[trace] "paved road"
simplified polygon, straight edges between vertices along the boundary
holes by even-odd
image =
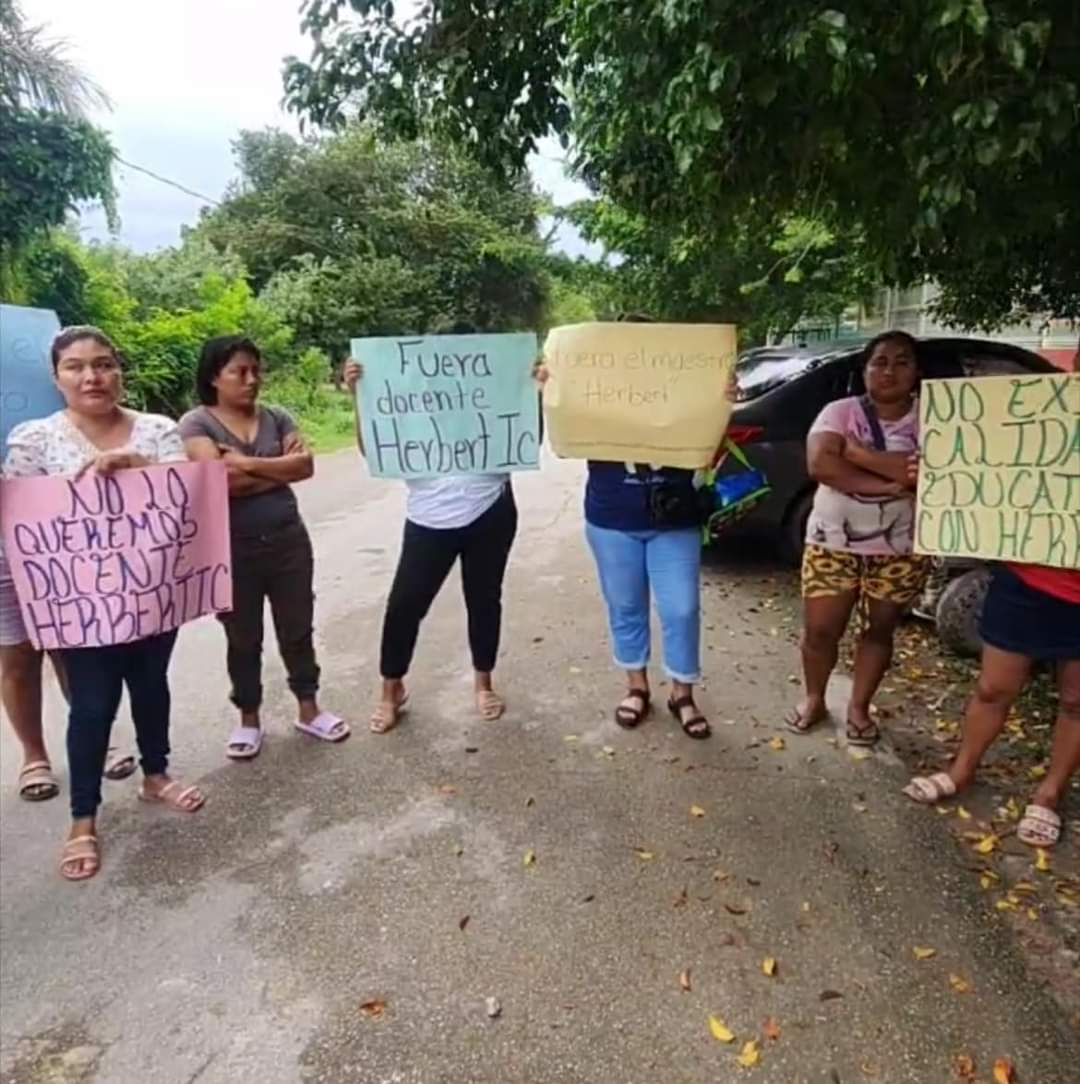
[[[503,687],[513,706],[503,722],[483,725],[472,717],[457,585],[439,600],[421,638],[409,722],[382,738],[362,726],[374,684],[380,609],[391,576],[403,503],[399,487],[364,479],[351,452],[324,458],[301,494],[318,552],[319,636],[327,705],[354,718],[357,734],[340,749],[318,745],[288,732],[289,702],[276,658],[268,666],[272,736],[257,763],[226,765],[221,752],[229,723],[220,632],[210,620],[184,630],[174,666],[176,766],[210,792],[208,808],[190,820],[137,805],[134,781],[108,785],[103,874],[83,887],[61,882],[55,864],[66,813],[61,800],[39,808],[18,802],[9,784],[17,769],[8,731],[3,732],[1,1077],[4,1083],[90,1081],[130,1084],[341,1083],[660,1084],[734,1081],[915,1084],[949,1080],[953,1055],[970,1054],[987,1082],[994,1057],[1012,1057],[1025,1084],[1073,1081],[1080,1045],[1046,996],[1026,979],[1021,959],[939,820],[899,798],[900,764],[886,751],[858,761],[826,732],[769,747],[792,691],[793,647],[759,602],[764,580],[750,568],[711,568],[706,577],[709,685],[703,699],[718,726],[712,743],[690,743],[660,716],[632,735],[608,722],[617,687],[580,527],[578,467],[554,462],[517,485],[524,520],[509,578]],[[781,1037],[763,1042],[758,1068],[739,1068],[735,1056],[772,1015]],[[717,1013],[738,1038],[731,1046],[709,1036],[707,1015]],[[47,724],[59,757],[61,714],[53,698]],[[359,1005],[375,998],[387,1004],[382,1018],[364,1016]],[[949,988],[950,972],[972,985],[963,996]],[[485,998],[499,999],[501,1018],[487,1017]],[[937,949],[933,959],[916,961],[915,945]],[[680,970],[690,969],[691,992],[680,990]],[[775,976],[762,974],[764,958],[777,959]]]

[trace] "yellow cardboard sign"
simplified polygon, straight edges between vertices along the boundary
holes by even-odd
[[[915,528],[915,551],[925,554],[975,557],[1080,569],[1080,374],[1004,376],[924,381],[921,393],[921,460]]]
[[[725,392],[736,357],[735,326],[619,322],[583,324],[554,328],[547,337],[543,356],[550,375],[543,396],[548,435],[554,451],[559,457],[642,463],[696,469],[709,464],[723,437],[732,409]]]

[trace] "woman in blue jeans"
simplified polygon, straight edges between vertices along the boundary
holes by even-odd
[[[71,783],[71,825],[61,856],[61,875],[73,882],[93,877],[101,866],[96,824],[111,729],[126,685],[144,777],[138,795],[144,801],[163,804],[183,814],[194,813],[206,802],[201,790],[173,778],[168,772],[170,707],[168,668],[177,634],[175,630],[121,644],[61,650],[70,695],[67,746]],[[50,475],[79,476],[88,469],[106,477],[122,470],[187,459],[175,421],[121,407],[123,387],[120,358],[111,341],[97,328],[80,326],[63,329],[51,343],[53,376],[67,407],[49,416],[17,425],[8,437],[4,474],[8,479]]]
[[[648,465],[589,461],[585,499],[586,537],[596,562],[599,580],[606,605],[615,663],[627,673],[627,693],[614,711],[616,724],[629,730],[639,726],[649,712],[651,696],[647,669],[650,657],[650,593],[655,599],[662,631],[664,668],[673,686],[667,709],[691,739],[709,738],[712,729],[694,702],[694,686],[700,679],[700,572],[701,532],[697,522],[694,471]]]

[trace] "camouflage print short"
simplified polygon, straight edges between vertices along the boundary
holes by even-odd
[[[854,592],[864,598],[907,605],[914,601],[921,592],[930,568],[930,558],[916,555],[894,555],[866,556],[838,550],[831,550],[809,542],[804,548],[802,567],[802,597],[807,598],[830,597]]]

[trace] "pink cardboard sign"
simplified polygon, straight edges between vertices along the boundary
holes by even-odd
[[[177,463],[121,471],[107,477],[90,470],[79,479],[60,476],[6,480],[2,486],[4,546],[27,631],[35,646],[46,649],[94,647],[126,643],[171,630],[202,615],[232,608],[232,587],[226,471],[222,462]]]

